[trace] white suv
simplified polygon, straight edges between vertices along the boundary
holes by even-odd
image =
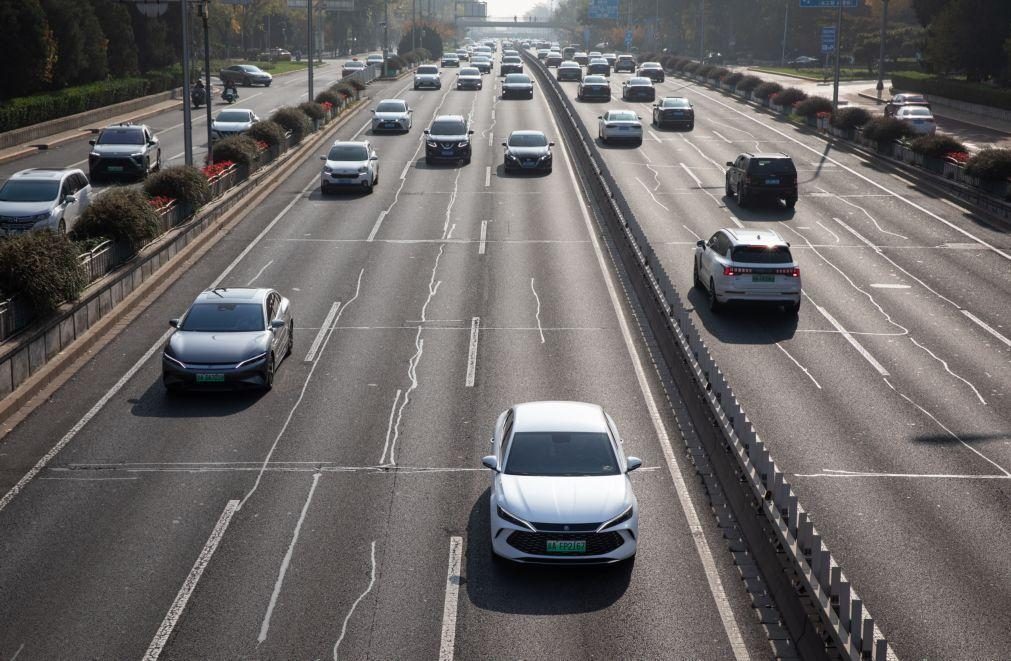
[[[58,169],[36,168],[19,171],[0,187],[0,236],[47,229],[61,233],[69,232],[91,201],[91,186],[88,179],[80,169]]]
[[[694,257],[693,280],[695,287],[707,291],[710,309],[716,313],[727,303],[734,301],[753,301],[780,304],[790,313],[795,314],[799,311],[801,299],[801,285],[800,270],[790,251],[790,244],[773,231],[730,228],[718,230],[708,241],[697,241]]]

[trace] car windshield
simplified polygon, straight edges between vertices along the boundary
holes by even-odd
[[[784,158],[767,159],[757,158],[752,158],[748,169],[750,173],[757,174],[792,174],[797,171],[791,160]]]
[[[930,117],[931,113],[929,109],[923,108],[910,108],[905,111],[906,115],[910,116],[925,117]]]
[[[658,62],[646,62],[641,65],[641,68],[646,69],[654,69],[661,68]]]
[[[591,84],[603,84],[607,83],[606,77],[598,76],[587,76],[584,80],[584,85]]]
[[[512,437],[504,473],[512,475],[550,476],[585,476],[618,475],[620,471],[609,437],[605,433],[593,432],[518,432]]]
[[[635,113],[631,111],[611,111],[607,116],[607,121],[634,121],[638,119]]]
[[[142,131],[131,129],[107,129],[102,131],[97,141],[97,144],[111,144],[140,145],[144,144],[144,137]]]
[[[748,263],[773,264],[785,264],[792,263],[792,256],[788,247],[784,246],[750,245],[741,245],[733,248],[732,253],[732,258],[733,262]]]
[[[457,120],[442,120],[434,122],[430,130],[430,134],[439,135],[461,135],[466,134],[467,130],[464,122]]]
[[[60,181],[49,181],[13,180],[5,183],[0,190],[0,201],[7,202],[41,202],[55,200],[60,190]]]
[[[668,98],[663,101],[663,108],[689,108],[690,104],[687,99],[675,98]]]
[[[503,58],[502,63],[508,63],[512,64],[517,63],[521,63],[521,58],[514,56],[508,56]]]
[[[505,77],[504,83],[509,84],[526,84],[530,83],[530,78],[523,74],[510,74]]]
[[[542,134],[514,134],[509,136],[508,143],[510,147],[540,147],[547,146],[548,142],[546,137]]]
[[[903,100],[907,103],[924,103],[926,99],[922,96],[914,95],[906,95]]]
[[[431,65],[424,65],[418,67],[417,74],[438,74],[438,67]]]
[[[652,81],[647,78],[631,78],[628,83],[629,85],[634,86],[652,86]]]
[[[380,103],[379,103],[376,109],[377,112],[391,113],[404,112],[406,108],[405,104],[400,101],[385,101]]]
[[[475,68],[465,68],[460,70],[460,76],[480,76],[480,71]]]
[[[244,70],[249,73],[264,73],[261,69],[255,66],[249,65],[243,65]]]
[[[243,303],[218,302],[214,303],[199,303],[190,308],[179,330],[202,332],[235,332],[258,331],[264,330],[264,319],[262,306],[257,303]]]
[[[332,147],[327,157],[327,160],[334,161],[364,161],[368,159],[367,149],[363,146],[359,145],[337,145]]]
[[[221,122],[247,122],[251,121],[249,113],[242,111],[222,111],[217,116],[216,121]]]

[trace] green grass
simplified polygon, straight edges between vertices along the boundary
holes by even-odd
[[[251,64],[257,66],[266,71],[274,75],[307,69],[309,63],[304,60],[300,62],[293,61],[278,61],[270,63],[264,61],[248,62],[237,62],[241,64]],[[319,66],[318,62],[313,66]]]
[[[821,82],[827,77],[830,81],[835,73],[831,67],[826,69],[820,68],[767,67],[750,69],[757,73],[768,73],[783,74],[793,76],[800,76]],[[876,73],[868,73],[867,68],[851,67],[840,67],[840,80],[871,80],[876,78]]]

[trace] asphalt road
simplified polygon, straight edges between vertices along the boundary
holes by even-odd
[[[648,128],[642,147],[596,145],[687,304],[750,418],[813,516],[814,523],[901,658],[962,659],[1006,658],[1011,645],[1011,524],[1008,504],[1011,493],[1011,236],[998,227],[875,166],[729,96],[670,77],[657,94],[687,96],[696,107],[694,132]],[[692,257],[696,240],[709,238],[720,227],[772,228],[791,243],[801,265],[804,294],[799,320],[774,310],[736,309],[717,316],[708,311],[704,292],[692,289]],[[724,163],[745,151],[786,151],[799,169],[800,199],[794,212],[778,206],[741,209],[724,194]],[[596,134],[596,118],[605,108],[632,107],[649,124],[652,104],[620,101],[622,75],[612,76],[613,100],[609,103],[576,103],[581,120]],[[563,84],[574,99],[576,83]]]
[[[63,387],[0,441],[0,495],[8,491],[60,438],[68,442],[42,472],[0,510],[0,659],[137,658],[159,650],[162,658],[540,658],[769,658],[771,650],[692,472],[684,469],[683,446],[608,256],[583,208],[561,145],[551,176],[507,178],[501,171],[501,140],[514,128],[541,128],[558,140],[544,100],[500,101],[492,84],[480,92],[413,92],[402,82],[369,88],[373,99],[400,94],[415,107],[415,128],[407,135],[371,136],[363,112],[338,133],[344,139],[359,135],[374,141],[380,153],[380,183],[373,195],[320,196],[317,159],[310,155],[266,203],[257,207]],[[489,558],[487,498],[491,475],[480,466],[496,416],[512,403],[541,398],[601,402],[615,419],[628,451],[646,464],[632,477],[641,506],[641,542],[634,566],[575,571],[499,568]],[[160,381],[160,351],[169,318],[178,316],[201,289],[210,286],[273,286],[294,301],[295,353],[281,364],[271,393],[167,397]],[[473,163],[465,167],[424,165],[420,133],[435,113],[470,114],[476,131]],[[273,87],[258,99],[264,107],[281,102]],[[301,89],[294,83],[277,91],[290,98]],[[151,124],[172,125],[173,117],[158,117]]]

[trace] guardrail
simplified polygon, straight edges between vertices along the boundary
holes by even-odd
[[[709,461],[715,464],[727,461],[720,478],[726,492],[734,494],[736,519],[751,541],[757,533],[745,513],[762,512],[766,524],[762,529],[772,531],[755,554],[767,581],[789,591],[796,603],[789,609],[793,615],[806,617],[801,602],[805,601],[815,613],[825,642],[800,626],[791,632],[806,649],[824,652],[827,645],[850,659],[870,658],[881,661],[895,656],[853,587],[831,555],[810,517],[748,418],[692,320],[691,315],[623,195],[601,160],[592,136],[579,119],[572,103],[538,61],[523,53],[542,81],[542,88],[558,114],[578,165],[579,175],[586,178],[586,189],[615,237],[616,246],[647,317],[665,363],[672,375],[687,372],[691,382],[678,383],[697,390],[720,434],[720,447],[708,447]],[[769,561],[770,549],[777,555],[785,555],[793,575],[787,578],[781,566]],[[695,428],[703,438],[713,425],[707,420],[696,420]]]

